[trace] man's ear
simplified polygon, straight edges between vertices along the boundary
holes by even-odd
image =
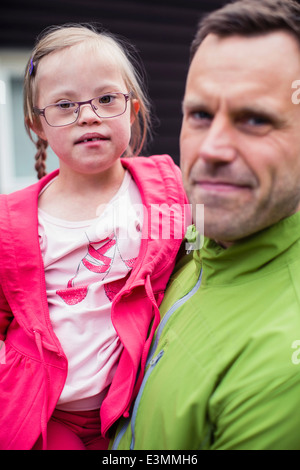
[[[34,117],[32,122],[27,116],[26,121],[26,123],[27,127],[31,129],[37,136],[46,141],[47,141],[47,138],[45,134],[41,124],[40,119],[35,118]]]
[[[132,125],[136,118],[138,114],[140,107],[139,101],[137,99],[133,99],[131,103],[132,107],[131,110],[131,122],[130,120],[131,125]]]

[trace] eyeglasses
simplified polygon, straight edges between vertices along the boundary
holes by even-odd
[[[127,103],[133,92],[129,92],[128,94],[118,93],[110,93],[99,96],[90,100],[78,102],[63,101],[55,104],[51,104],[42,109],[33,106],[33,110],[36,115],[43,116],[48,124],[53,127],[62,127],[75,123],[79,117],[81,106],[89,104],[97,116],[104,119],[113,118],[124,114],[127,108]]]

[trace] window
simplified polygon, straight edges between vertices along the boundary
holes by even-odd
[[[37,177],[34,167],[36,150],[35,146],[27,134],[24,125],[23,102],[23,77],[24,71],[30,52],[24,52],[0,50],[0,193],[8,193],[27,186],[37,181]],[[58,159],[49,147],[47,150],[47,173],[58,167]]]

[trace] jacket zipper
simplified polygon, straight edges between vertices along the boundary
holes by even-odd
[[[149,378],[153,370],[157,364],[164,354],[164,350],[161,350],[155,357],[154,355],[163,330],[167,323],[170,318],[177,309],[183,305],[197,292],[201,285],[202,277],[202,269],[200,275],[197,282],[193,288],[182,298],[175,302],[171,308],[167,312],[164,316],[158,328],[156,338],[154,343],[150,351],[148,360],[146,366],[148,369],[145,375],[138,394],[136,398],[135,403],[133,408],[132,417],[127,419],[122,427],[116,437],[113,445],[112,450],[117,450],[120,442],[127,429],[131,420],[132,441],[131,439],[130,451],[134,449],[135,441],[135,434],[134,432],[137,413],[143,392]]]
[[[150,366],[147,371],[145,375],[138,395],[137,396],[135,404],[133,410],[132,418],[132,423],[134,423],[136,418],[136,414],[138,409],[140,398],[141,400],[142,393],[148,379],[148,376],[151,374],[152,370],[156,365],[164,354],[164,350],[161,350],[156,357],[151,360],[150,362]],[[117,450],[119,443],[123,436],[126,431],[130,421],[129,417],[124,423],[124,424],[116,437],[116,438],[113,444],[112,450]],[[130,450],[132,450],[134,446],[134,438],[133,438],[131,443]]]

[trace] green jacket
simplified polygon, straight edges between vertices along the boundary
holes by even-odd
[[[161,307],[162,320],[148,362],[148,368],[132,412],[131,419],[121,422],[112,448],[156,450],[235,449],[300,449],[300,212],[275,225],[238,243],[226,250],[211,240],[205,240],[203,249],[194,252],[193,258],[185,257],[189,261],[179,267],[172,277],[164,300]]]

